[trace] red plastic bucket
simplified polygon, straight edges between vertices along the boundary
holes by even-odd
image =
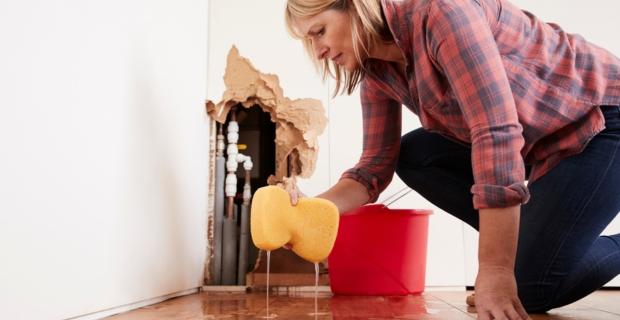
[[[328,259],[329,264],[330,286],[333,294],[350,295],[398,295],[419,294],[424,291],[425,283],[429,215],[434,211],[429,210],[391,209],[379,204],[372,204],[359,207],[340,216],[339,228],[334,247]]]

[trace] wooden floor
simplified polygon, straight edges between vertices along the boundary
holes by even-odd
[[[317,314],[315,314],[315,292],[287,292],[270,293],[269,304],[269,314],[276,319],[443,319],[457,320],[462,319],[476,319],[476,309],[466,305],[465,299],[471,292],[432,291],[413,296],[335,296],[328,292],[319,292],[317,300]],[[254,293],[232,292],[203,292],[173,299],[107,318],[108,320],[172,319],[267,319],[266,296],[264,292]],[[620,291],[599,291],[571,305],[552,310],[546,314],[531,315],[533,320],[546,319],[595,320],[620,319]]]

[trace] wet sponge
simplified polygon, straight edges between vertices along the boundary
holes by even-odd
[[[305,259],[312,262],[319,262],[327,258],[333,247],[338,229],[339,215],[337,207],[328,200],[316,198],[300,198],[297,205],[291,206],[289,193],[277,186],[268,186],[257,189],[253,197],[251,216],[251,233],[254,244],[260,249],[269,251],[279,248],[288,243],[292,245],[292,250]]]

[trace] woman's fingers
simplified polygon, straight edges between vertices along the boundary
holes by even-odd
[[[288,192],[290,197],[291,205],[293,205],[293,206],[297,205],[298,199],[301,198],[306,197],[299,189],[295,188],[296,189],[288,190]],[[287,243],[281,247],[288,250],[292,248],[292,245]]]
[[[290,194],[291,205],[297,205],[298,199],[306,197],[306,195],[302,193],[299,189],[295,188],[296,189],[288,190],[289,196]]]
[[[478,314],[477,320],[496,320],[500,319],[504,320],[531,320],[531,319],[523,307],[519,303],[517,305],[508,301],[499,302],[503,299],[498,299],[495,305],[489,309],[485,310],[477,310]]]
[[[497,309],[495,310],[486,312],[478,315],[477,320],[523,320],[530,319],[529,316],[523,317],[514,309],[503,310],[505,309]]]
[[[526,311],[520,303],[515,309],[519,316],[523,319],[531,319],[527,313]]]

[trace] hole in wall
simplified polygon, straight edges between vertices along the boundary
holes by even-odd
[[[266,186],[269,176],[275,174],[276,160],[276,146],[275,142],[276,134],[276,124],[271,121],[271,117],[269,113],[264,111],[259,105],[255,105],[249,108],[242,108],[237,112],[236,117],[239,127],[239,137],[238,144],[241,148],[240,153],[251,157],[253,165],[250,175],[250,182],[253,195],[258,188]],[[239,208],[243,201],[243,194],[245,182],[245,169],[241,163],[236,171],[237,181],[237,193],[235,197],[235,203]],[[259,249],[250,241],[248,256],[248,263],[244,273],[250,272],[254,267],[259,255]],[[238,225],[241,226],[242,221],[238,218]],[[225,129],[227,129],[228,122],[226,122]]]

